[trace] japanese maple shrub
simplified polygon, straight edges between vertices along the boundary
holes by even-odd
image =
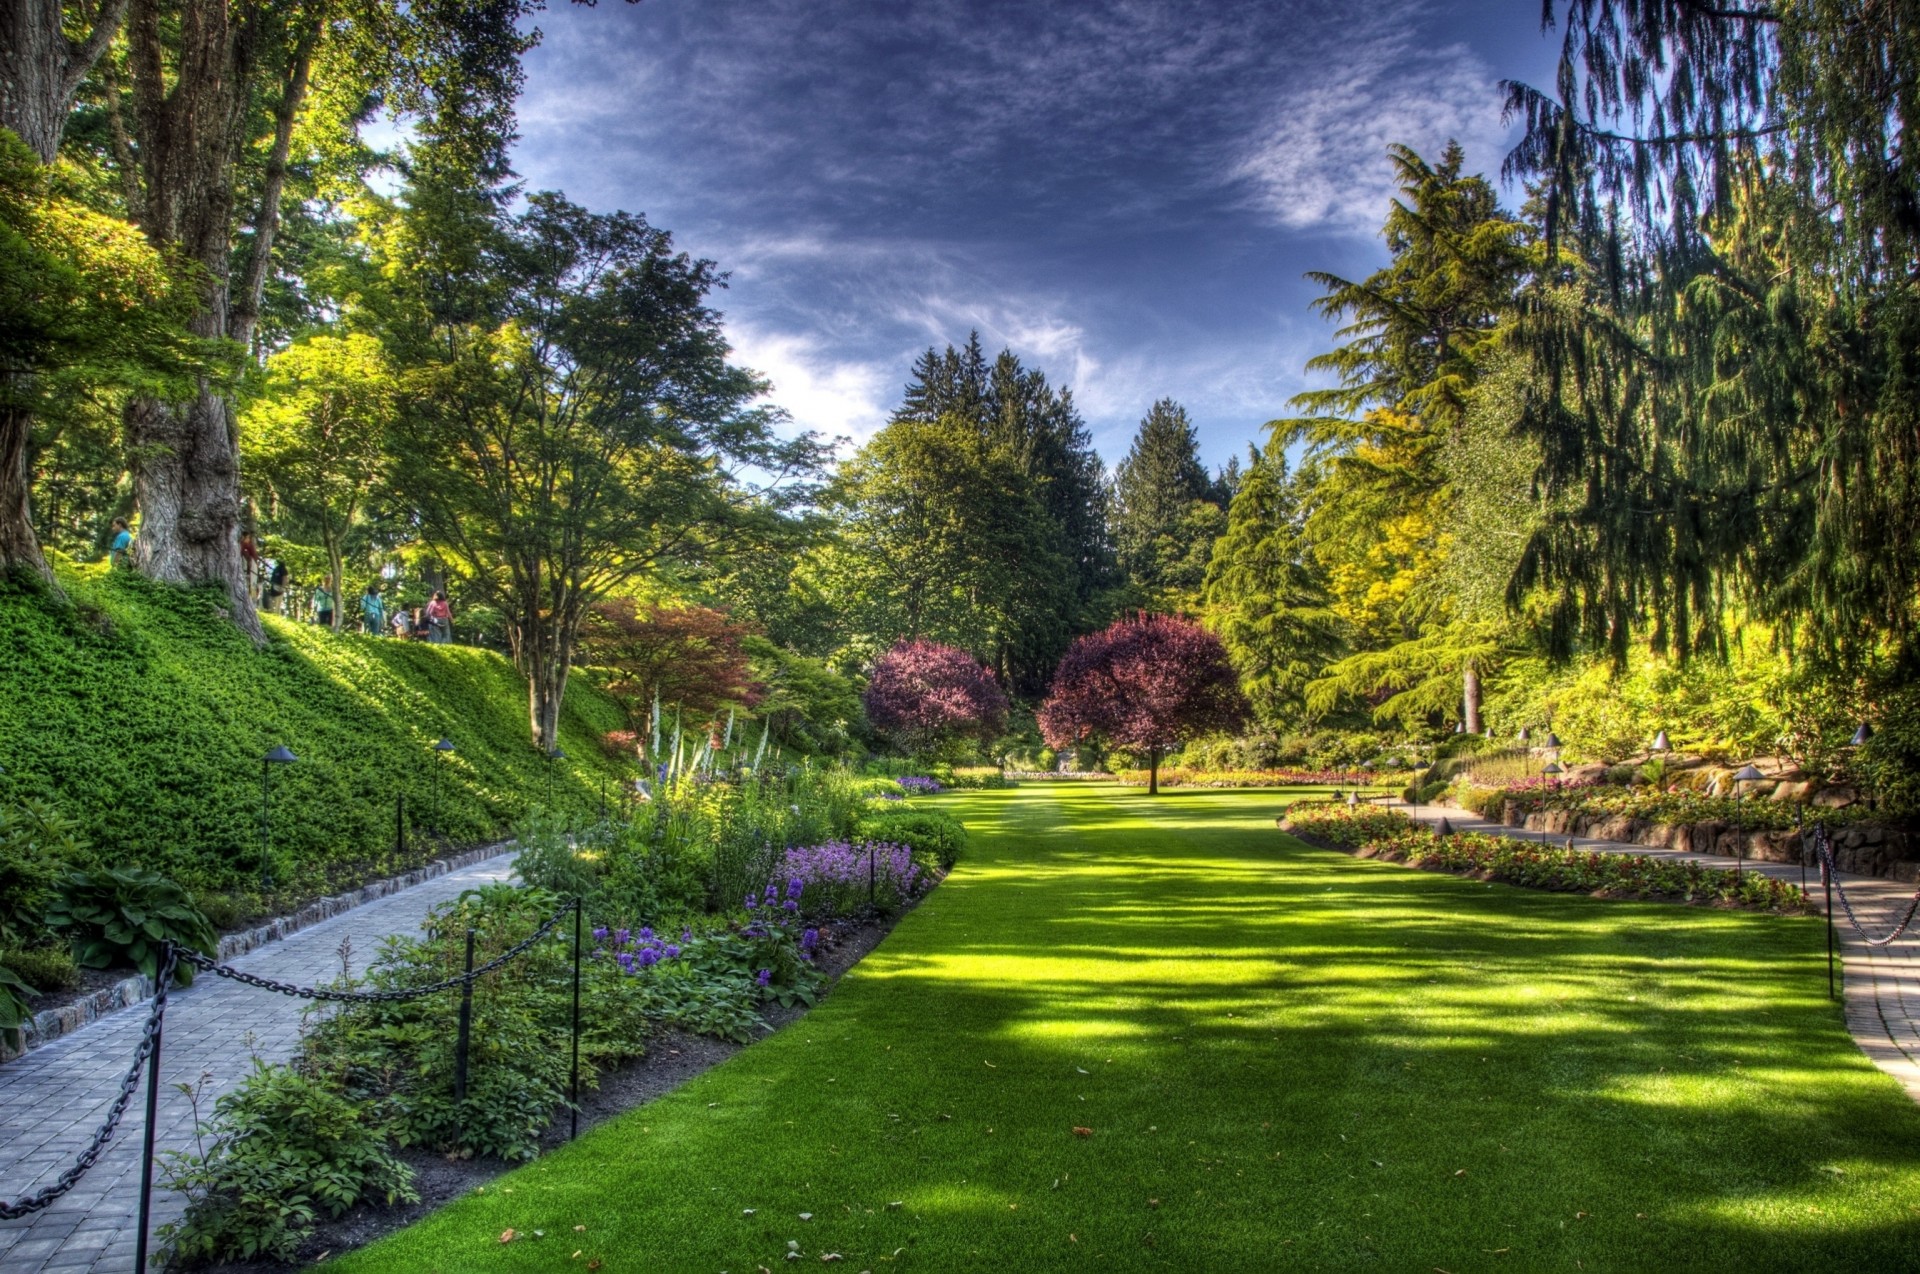
[[[1093,738],[1143,756],[1148,766],[1150,795],[1157,795],[1160,760],[1171,750],[1198,734],[1239,729],[1247,717],[1247,705],[1222,642],[1213,633],[1183,618],[1143,613],[1076,640],[1063,658],[1037,719],[1048,745],[1058,750]]]
[[[991,672],[966,652],[931,641],[917,640],[898,643],[879,660],[864,696],[871,726],[910,756],[936,756],[967,740],[989,741],[1005,728],[1008,699]]]

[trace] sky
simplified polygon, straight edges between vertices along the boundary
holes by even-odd
[[[1240,453],[1311,379],[1303,364],[1332,343],[1332,326],[1312,312],[1308,269],[1359,277],[1385,261],[1377,232],[1393,190],[1385,147],[1397,141],[1433,157],[1450,137],[1464,144],[1469,168],[1494,176],[1517,134],[1501,121],[1501,79],[1549,83],[1556,42],[1540,30],[1537,0],[785,0],[603,0],[594,8],[556,3],[539,18],[545,38],[527,60],[515,165],[531,190],[557,189],[597,211],[634,210],[731,274],[717,298],[738,362],[764,373],[796,426],[859,443],[886,423],[919,352],[979,333],[991,354],[1005,346],[1073,392],[1103,458],[1116,464],[1151,403],[1167,396],[1187,407],[1210,465]]]

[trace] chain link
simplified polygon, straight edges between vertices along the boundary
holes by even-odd
[[[1908,904],[1904,915],[1892,931],[1884,937],[1876,939],[1867,936],[1867,932],[1856,915],[1853,905],[1840,881],[1832,850],[1828,829],[1823,824],[1816,826],[1813,841],[1820,858],[1823,873],[1838,894],[1848,920],[1859,933],[1866,945],[1873,947],[1887,946],[1899,938],[1920,912],[1920,889],[1916,890],[1915,896]]]
[[[70,1191],[96,1162],[111,1140],[140,1084],[142,1070],[153,1053],[164,1016],[175,967],[175,948],[169,947],[157,972],[155,994],[135,1057],[122,1079],[116,1096],[102,1125],[76,1160],[53,1184],[31,1195],[11,1202],[0,1200],[0,1221],[17,1219],[44,1209]]]
[[[196,952],[180,951],[180,958],[202,971],[260,989],[300,998],[336,1002],[402,1002],[449,990],[473,981],[502,967],[529,949],[550,933],[559,922],[579,905],[577,901],[566,903],[528,937],[480,967],[435,983],[396,990],[370,991],[346,991],[278,982],[226,966]]]

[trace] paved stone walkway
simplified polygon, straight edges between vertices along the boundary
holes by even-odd
[[[146,1015],[144,1003],[120,1011],[0,1067],[0,1197],[15,1199],[49,1184],[72,1163],[99,1125],[137,1048]],[[192,1107],[176,1086],[208,1074],[202,1105],[249,1073],[251,1056],[277,1061],[291,1055],[305,1002],[204,975],[192,987],[172,993],[164,1027],[158,1142],[160,1149],[187,1150],[192,1142]],[[48,1209],[21,1220],[0,1222],[0,1269],[9,1274],[46,1272],[132,1274],[145,1096],[144,1084],[106,1152],[74,1189]],[[350,938],[354,969],[362,972],[386,935],[415,933],[429,908],[479,884],[507,879],[513,859],[510,851],[354,909],[234,960],[231,965],[265,977],[308,984],[337,974],[341,942]],[[156,1188],[153,1224],[175,1219],[182,1209],[178,1197]]]
[[[1835,894],[1835,932],[1843,963],[1842,994],[1846,1023],[1861,1048],[1874,1063],[1901,1082],[1912,1098],[1920,1102],[1920,918],[1898,940],[1884,947],[1871,947],[1849,921]],[[1875,938],[1890,932],[1914,895],[1914,886],[1879,878],[1839,872],[1838,879],[1861,922]],[[1569,843],[1567,836],[1508,827],[1461,810],[1436,806],[1411,806],[1387,800],[1421,822],[1436,824],[1445,816],[1456,830],[1499,834],[1521,839],[1544,839],[1560,847]],[[1579,837],[1570,839],[1577,849],[1696,861],[1729,870],[1737,865],[1733,858]],[[1745,860],[1742,869],[1798,884],[1804,879],[1800,865]],[[1817,868],[1805,869],[1804,881],[1816,907],[1825,906]]]

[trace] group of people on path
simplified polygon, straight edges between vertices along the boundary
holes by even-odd
[[[371,636],[382,636],[388,633],[397,638],[410,638],[436,644],[449,644],[451,640],[451,608],[445,592],[436,590],[431,601],[425,607],[395,608],[390,617],[377,583],[370,582],[360,597],[361,631]],[[323,622],[331,624],[333,599],[322,590],[316,590],[316,607],[320,596],[326,596],[328,609]]]
[[[451,607],[446,592],[437,589],[425,607],[395,608],[390,615],[377,582],[369,582],[360,598],[361,631],[368,635],[422,640],[435,644],[451,644]],[[261,555],[252,532],[242,533],[239,546],[250,589],[257,583],[261,610],[282,615],[292,579],[284,561]],[[131,568],[134,537],[126,518],[113,519],[108,561],[115,568]],[[332,629],[336,623],[336,598],[324,581],[313,588],[311,596],[315,624]]]

